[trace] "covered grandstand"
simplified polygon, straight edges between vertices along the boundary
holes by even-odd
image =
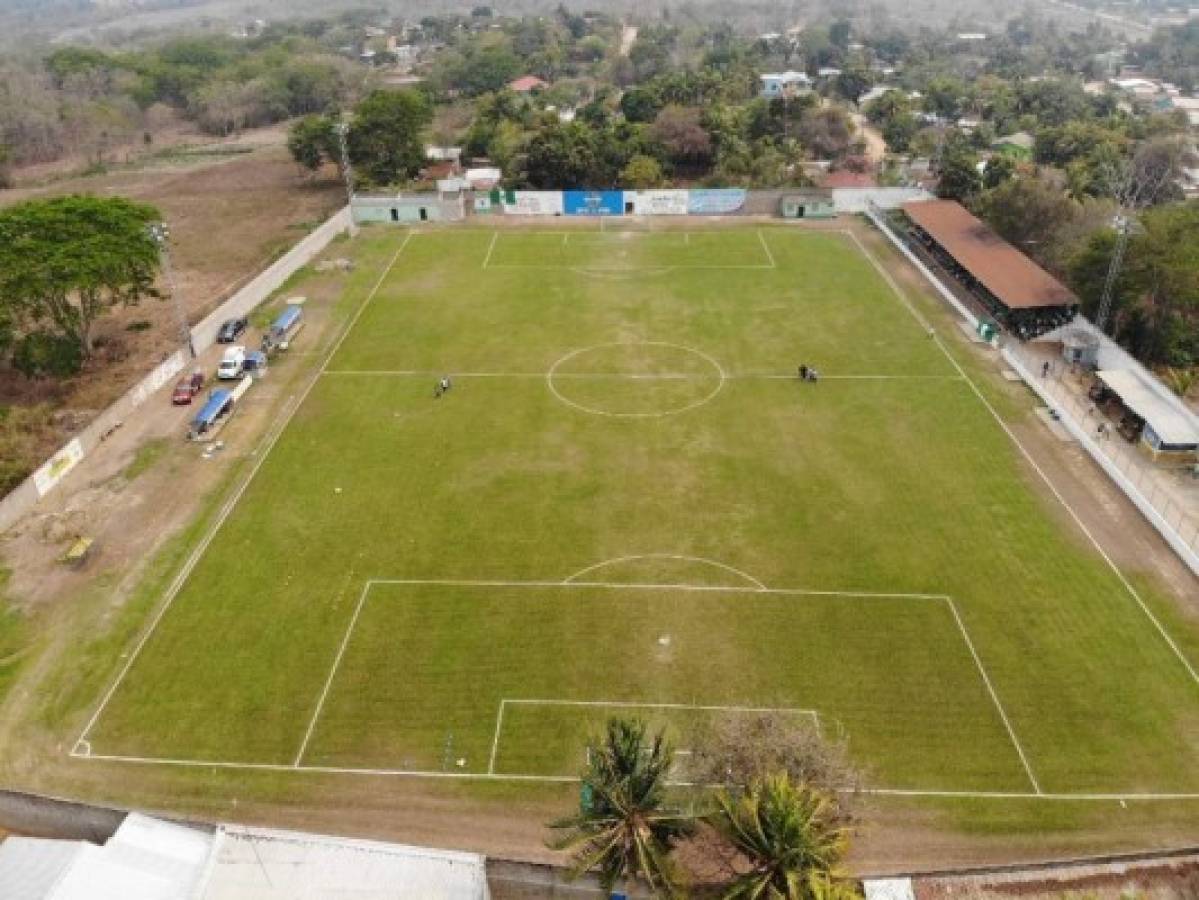
[[[1078,299],[1059,281],[998,235],[988,226],[954,200],[908,201],[902,208],[910,223],[909,234],[915,244],[953,277],[986,312],[1021,339],[1029,339],[1071,322],[1078,310]]]

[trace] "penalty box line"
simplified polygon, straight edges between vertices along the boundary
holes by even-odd
[[[898,599],[942,602],[946,604],[1020,762],[1036,794],[1043,793],[1027,755],[952,598],[944,594],[900,592],[874,592],[753,587],[717,585],[630,583],[575,580],[576,576],[570,576],[564,581],[544,581],[483,579],[368,579],[364,585],[357,604],[341,640],[292,766],[301,769],[303,759],[320,718],[362,611],[372,588],[377,585],[512,588],[578,588],[612,590],[656,590],[682,592],[744,594],[803,597],[842,597],[854,599]],[[496,741],[498,734],[502,720],[497,722]]]
[[[492,259],[501,233],[494,230],[482,263],[481,269],[528,269],[573,271],[581,274],[598,273],[632,273],[643,272],[664,273],[679,270],[775,270],[779,267],[761,229],[756,228],[755,232],[766,260],[765,264],[681,264],[669,263],[634,266],[575,266],[564,264],[540,263],[493,263]],[[525,235],[537,235],[562,236],[562,247],[568,246],[569,238],[573,235],[584,236],[583,245],[589,243],[601,247],[617,243],[602,239],[594,232],[546,231],[517,231],[504,234],[510,238]],[[600,234],[619,235],[622,239],[630,235],[672,235],[681,233],[684,237],[683,245],[690,247],[690,231],[676,232],[633,231],[605,232],[601,230]],[[802,234],[837,233],[836,231],[790,232]],[[738,233],[734,231],[724,232],[694,232],[700,234]]]
[[[80,733],[71,751],[72,756],[87,754],[75,752],[86,746],[90,755],[89,735],[201,559],[252,483],[281,436],[351,332],[390,274],[416,232],[409,231],[381,272],[369,292],[335,340],[323,360],[298,396],[293,396],[274,426],[255,451],[256,460],[248,473],[222,507],[213,523],[170,584],[158,610],[140,637]]]

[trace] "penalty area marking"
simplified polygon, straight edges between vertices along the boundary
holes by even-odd
[[[652,553],[624,556],[602,561],[585,568],[564,579],[562,584],[572,584],[583,576],[605,567],[642,560],[658,560],[691,562],[703,564],[723,570],[740,578],[751,584],[757,591],[768,591],[766,585],[758,579],[734,567],[717,561],[702,557],[663,553]]]
[[[498,709],[488,765],[487,774],[494,775],[506,707],[510,704],[514,706],[575,707],[586,709],[639,709],[676,711],[721,712],[752,714],[785,713],[810,717],[817,734],[821,733],[819,716],[817,710],[785,707],[762,707],[629,701],[548,699],[502,698]],[[676,755],[691,755],[691,750],[676,751]]]
[[[366,769],[304,765],[302,760],[319,720],[371,589],[374,585],[525,588],[588,588],[612,591],[625,590],[689,591],[694,592],[802,597],[841,597],[855,599],[898,599],[942,601],[948,605],[992,701],[1034,789],[1034,794],[1010,794],[1010,796],[1044,797],[1015,733],[951,598],[944,594],[897,592],[875,592],[683,584],[647,584],[583,581],[528,581],[489,579],[368,579],[344,633],[305,733],[299,752],[291,764],[242,763],[229,761],[211,761],[117,755],[95,754],[84,732],[68,754],[72,758],[100,761],[268,771],[319,772],[331,774],[367,774],[418,777],[447,777],[552,782],[578,780],[572,777],[525,775],[497,775],[493,773],[456,773],[394,769]],[[971,796],[969,792],[959,793],[935,791],[927,796]],[[88,728],[104,709],[101,705]],[[575,580],[588,570],[569,576]],[[105,700],[106,704],[115,690],[115,685]]]

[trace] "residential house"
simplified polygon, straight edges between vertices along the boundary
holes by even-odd
[[[761,84],[760,95],[763,99],[781,99],[795,97],[809,92],[812,87],[812,79],[803,72],[788,71],[781,73],[770,73],[759,76]]]

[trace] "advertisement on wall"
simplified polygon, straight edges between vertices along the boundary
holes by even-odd
[[[624,192],[619,190],[599,191],[585,191],[571,190],[563,192],[564,210],[567,215],[589,215],[594,216],[607,215],[611,216],[622,215],[624,210]]]
[[[630,203],[634,215],[686,215],[688,211],[688,190],[665,190],[652,190],[624,191],[624,198],[627,209]]]
[[[61,449],[41,467],[33,473],[34,483],[40,497],[44,496],[52,490],[62,478],[78,464],[84,457],[83,446],[77,438],[71,441]]]
[[[514,191],[510,199],[506,196],[504,202],[504,213],[514,215],[561,215],[563,211],[563,195],[561,191]]]
[[[689,214],[710,215],[716,215],[734,213],[742,209],[746,202],[746,189],[734,188],[732,189],[697,189],[689,191],[688,204],[688,210]]]

